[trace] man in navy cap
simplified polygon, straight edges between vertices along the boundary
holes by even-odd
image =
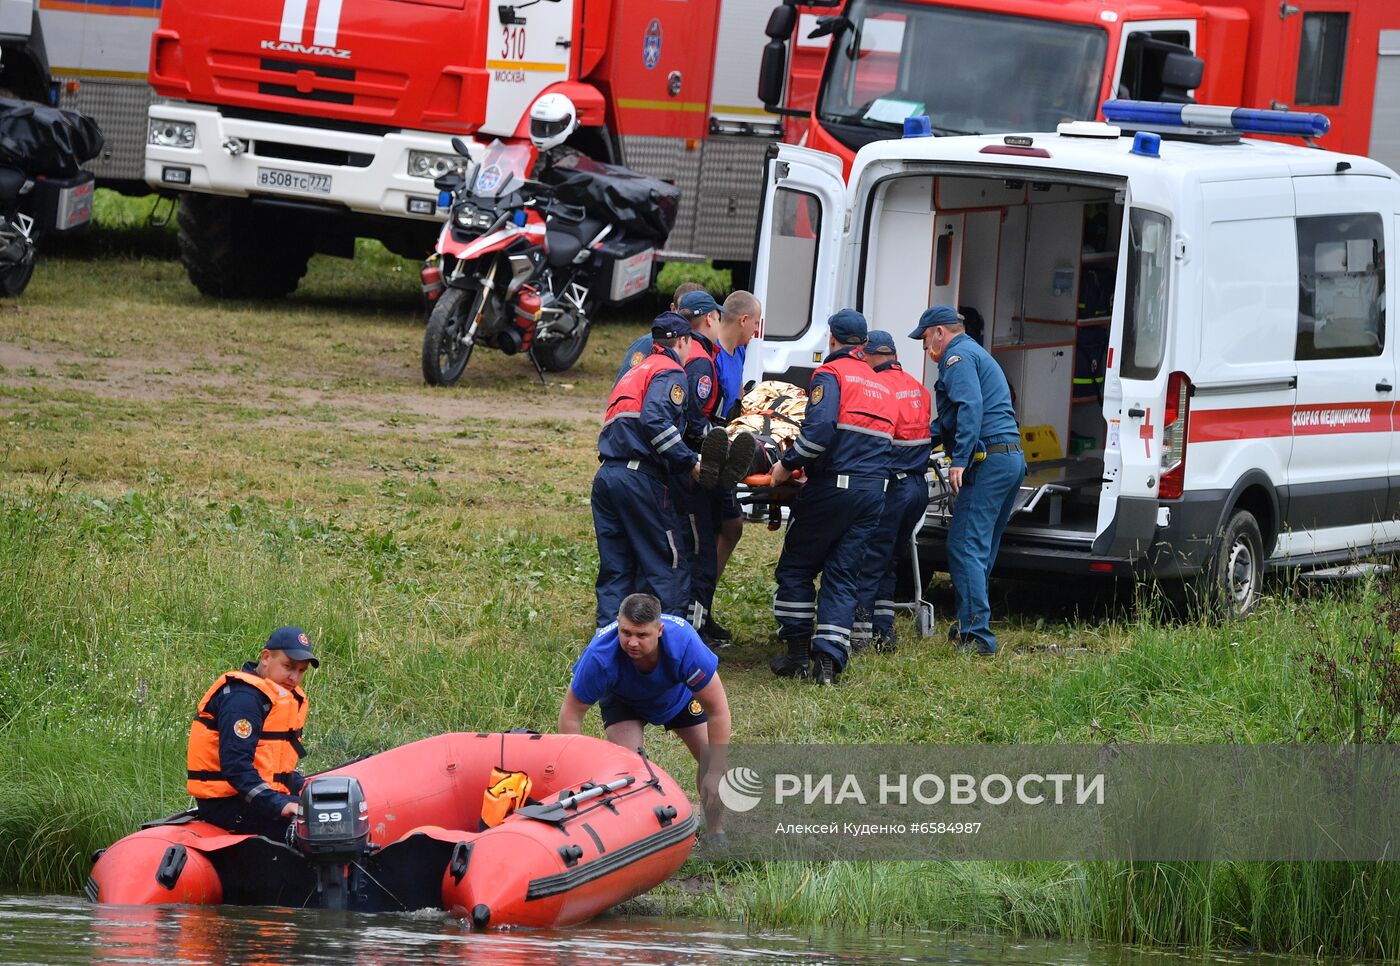
[[[641,591],[659,598],[665,613],[683,615],[689,602],[689,570],[683,524],[672,487],[677,477],[699,478],[699,455],[685,443],[687,387],[682,360],[688,356],[692,330],[685,318],[668,311],[653,320],[653,353],[623,376],[613,388],[599,439],[600,468],[593,483],[591,501],[600,561],[596,590],[596,623],[600,627],[613,620],[624,597]]]
[[[649,330],[631,343],[623,355],[622,361],[614,381],[615,384],[630,369],[641,363],[652,351],[652,338]],[[669,311],[679,313],[680,302],[685,295],[695,292],[704,292],[703,286],[694,282],[684,282],[675,288]]]
[[[1026,469],[1014,407],[1006,377],[987,351],[965,333],[962,316],[951,306],[941,305],[925,310],[910,338],[921,339],[929,357],[937,363],[935,438],[940,439],[951,462],[948,482],[956,497],[946,542],[949,573],[957,605],[957,649],[987,656],[994,654],[998,644],[991,630],[987,581]]]
[[[307,700],[300,683],[308,668],[319,666],[307,634],[298,627],[288,626],[276,629],[267,640],[257,662],[247,661],[241,669],[221,675],[200,701],[190,729],[187,748],[187,790],[195,798],[200,818],[236,834],[261,834],[281,841],[298,810],[297,797],[306,779],[295,769],[304,751],[301,738],[307,714]]]
[[[757,443],[751,434],[739,433],[732,444],[721,423],[725,406],[715,355],[721,307],[708,293],[702,290],[684,294],[679,301],[678,313],[689,322],[693,331],[688,354],[684,361],[689,393],[685,441],[702,456],[698,485],[677,486],[678,502],[689,523],[690,603],[685,616],[710,646],[724,646],[729,639],[709,636],[710,615],[719,572],[717,544],[726,495],[748,469]]]
[[[869,544],[860,576],[860,614],[852,634],[855,644],[872,640],[877,650],[892,650],[896,642],[893,599],[899,561],[909,551],[910,541],[927,508],[929,495],[926,477],[931,447],[931,396],[920,380],[902,370],[891,333],[876,329],[868,333],[865,349],[868,363],[893,395],[897,412],[893,435],[889,484],[879,527]]]
[[[806,481],[795,500],[776,574],[774,613],[788,650],[769,665],[778,676],[807,677],[812,656],[815,660],[814,681],[830,685],[846,664],[857,603],[857,581],[868,543],[878,527],[884,505],[895,416],[893,394],[870,370],[861,347],[867,337],[866,319],[853,309],[844,309],[829,318],[829,354],[810,380],[807,410],[799,436],[772,469],[772,484],[779,487],[798,469],[806,472]],[[818,573],[822,578],[819,598],[813,587]]]

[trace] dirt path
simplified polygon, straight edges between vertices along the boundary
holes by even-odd
[[[276,412],[276,422],[294,429],[325,426],[323,410],[314,417],[287,413],[288,408],[322,410],[325,406],[337,413],[336,426],[358,431],[382,426],[384,419],[402,414],[409,426],[400,428],[422,436],[458,428],[475,414],[506,421],[555,420],[571,424],[597,423],[604,401],[593,389],[580,389],[564,375],[553,378],[549,387],[541,387],[530,372],[527,381],[508,390],[467,386],[432,391],[409,379],[409,371],[373,366],[375,378],[401,378],[403,387],[390,391],[354,390],[290,385],[259,379],[254,363],[222,357],[213,361],[173,355],[139,358],[99,358],[37,345],[24,346],[0,340],[0,387],[55,386],[54,380],[70,380],[71,389],[104,398],[140,402],[160,402],[183,398],[228,400],[230,393],[237,393],[237,406]],[[215,369],[241,369],[235,373]]]

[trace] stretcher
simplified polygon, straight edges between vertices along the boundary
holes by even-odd
[[[760,443],[752,473],[736,485],[736,499],[746,523],[764,523],[770,530],[779,530],[790,517],[791,505],[802,483],[793,481],[774,488],[769,470],[780,452],[798,433],[806,405],[806,396],[802,390],[787,384],[770,382],[758,384],[741,402],[742,415],[731,422],[728,428],[731,435],[741,431],[753,432]],[[912,600],[894,602],[894,609],[912,612],[920,636],[932,636],[937,628],[934,606],[923,597],[924,582],[918,555],[918,535],[927,519],[927,513],[910,537],[908,551],[913,591]],[[946,486],[945,477],[935,468],[939,492],[951,493]],[[930,494],[933,499],[935,490],[931,483]]]

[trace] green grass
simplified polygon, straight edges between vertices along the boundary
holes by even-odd
[[[119,253],[105,242],[87,251],[47,253],[25,298],[0,305],[0,780],[0,889],[77,891],[93,852],[145,820],[183,808],[182,761],[191,706],[216,674],[252,657],[272,626],[298,622],[315,636],[326,663],[309,678],[311,769],[445,730],[552,729],[570,665],[591,631],[596,557],[587,505],[597,427],[618,356],[642,325],[636,312],[598,328],[580,364],[541,389],[524,359],[479,352],[458,388],[426,389],[416,371],[421,322],[411,265],[369,246],[352,262],[317,258],[295,297],[275,305],[223,304],[200,297],[161,248]],[[1392,646],[1382,615],[1394,607],[1394,590],[1374,583],[1304,596],[1281,586],[1255,617],[1235,625],[1167,624],[1143,610],[1010,584],[998,606],[1004,651],[995,661],[968,663],[939,638],[919,639],[902,615],[900,651],[856,660],[835,691],[775,680],[766,668],[775,630],[769,608],[780,535],[749,527],[720,589],[717,610],[739,637],[722,663],[739,742],[1257,742],[1391,740],[1396,690],[1369,658]],[[693,864],[701,891],[661,890],[668,911],[781,925],[998,930],[1016,934],[1378,955],[1395,950],[1397,875],[1386,865],[969,863]],[[648,749],[689,787],[692,767],[681,743],[655,734]],[[946,613],[946,583],[933,588]]]

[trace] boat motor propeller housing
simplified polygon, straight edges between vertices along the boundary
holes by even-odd
[[[347,776],[326,776],[307,780],[300,795],[300,812],[293,825],[293,839],[295,846],[316,869],[322,903],[325,908],[345,909],[351,894],[359,891],[362,861],[372,848],[369,842],[370,822],[364,792],[358,780]],[[347,888],[347,864],[350,868]]]

